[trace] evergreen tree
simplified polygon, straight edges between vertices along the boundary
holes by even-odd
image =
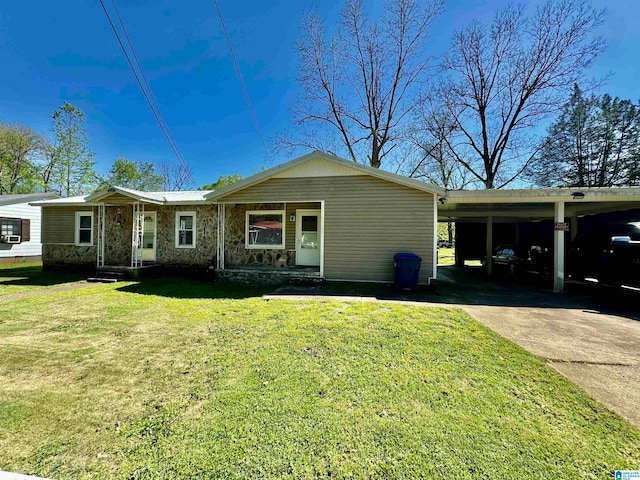
[[[540,154],[529,170],[528,175],[535,185],[545,187],[566,186],[603,187],[636,185],[640,183],[640,108],[629,100],[614,99],[607,95],[586,98],[576,84],[570,99],[559,117],[548,129],[548,134]]]

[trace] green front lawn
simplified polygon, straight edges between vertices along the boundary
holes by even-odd
[[[51,287],[81,280],[87,277],[85,275],[73,272],[57,272],[43,271],[41,263],[37,262],[9,264],[0,264],[0,297],[7,295],[17,294]]]
[[[484,327],[459,310],[374,303],[264,301],[258,296],[265,290],[225,287],[185,280],[161,280],[105,285],[0,303],[0,469],[58,478],[346,478],[454,478],[582,479],[611,478],[614,470],[640,467],[640,432],[604,408],[535,357]]]

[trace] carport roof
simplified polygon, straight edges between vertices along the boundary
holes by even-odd
[[[568,217],[640,208],[640,187],[600,188],[577,188],[525,189],[502,190],[448,191],[445,198],[438,208],[439,221],[477,221],[491,216],[496,219],[519,220],[538,220],[554,218],[554,203],[565,202],[565,215]]]

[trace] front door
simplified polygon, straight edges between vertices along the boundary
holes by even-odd
[[[319,210],[296,210],[296,264],[300,266],[320,266],[321,221],[320,223],[321,215]]]
[[[142,234],[141,243],[142,261],[156,261],[156,236],[157,230],[156,225],[157,221],[156,212],[145,212],[142,224]]]

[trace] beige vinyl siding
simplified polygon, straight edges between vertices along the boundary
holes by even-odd
[[[136,203],[137,200],[128,196],[118,193],[114,193],[106,197],[100,199],[100,202],[103,202],[107,204],[122,204],[120,203],[129,204]]]
[[[314,200],[325,200],[325,247],[325,277],[330,280],[350,280],[393,281],[393,255],[398,252],[410,251],[422,257],[420,282],[426,284],[433,271],[433,244],[434,238],[433,195],[429,193],[370,176],[361,175],[305,178],[273,178],[231,194],[218,200],[225,203],[265,202],[287,202],[287,213],[291,203]],[[287,231],[287,244],[289,244],[289,231]]]
[[[320,210],[322,204],[318,203],[307,203],[298,202],[294,203],[286,203],[286,216],[285,223],[286,221],[285,236],[285,248],[288,250],[296,250],[296,221],[290,221],[291,215],[296,215],[296,211],[299,209],[310,210]]]
[[[75,212],[82,211],[92,211],[92,207],[47,207],[45,205],[42,209],[42,244],[75,244]],[[94,219],[94,230],[95,228],[95,217]],[[94,233],[94,244],[95,242],[95,231]]]

